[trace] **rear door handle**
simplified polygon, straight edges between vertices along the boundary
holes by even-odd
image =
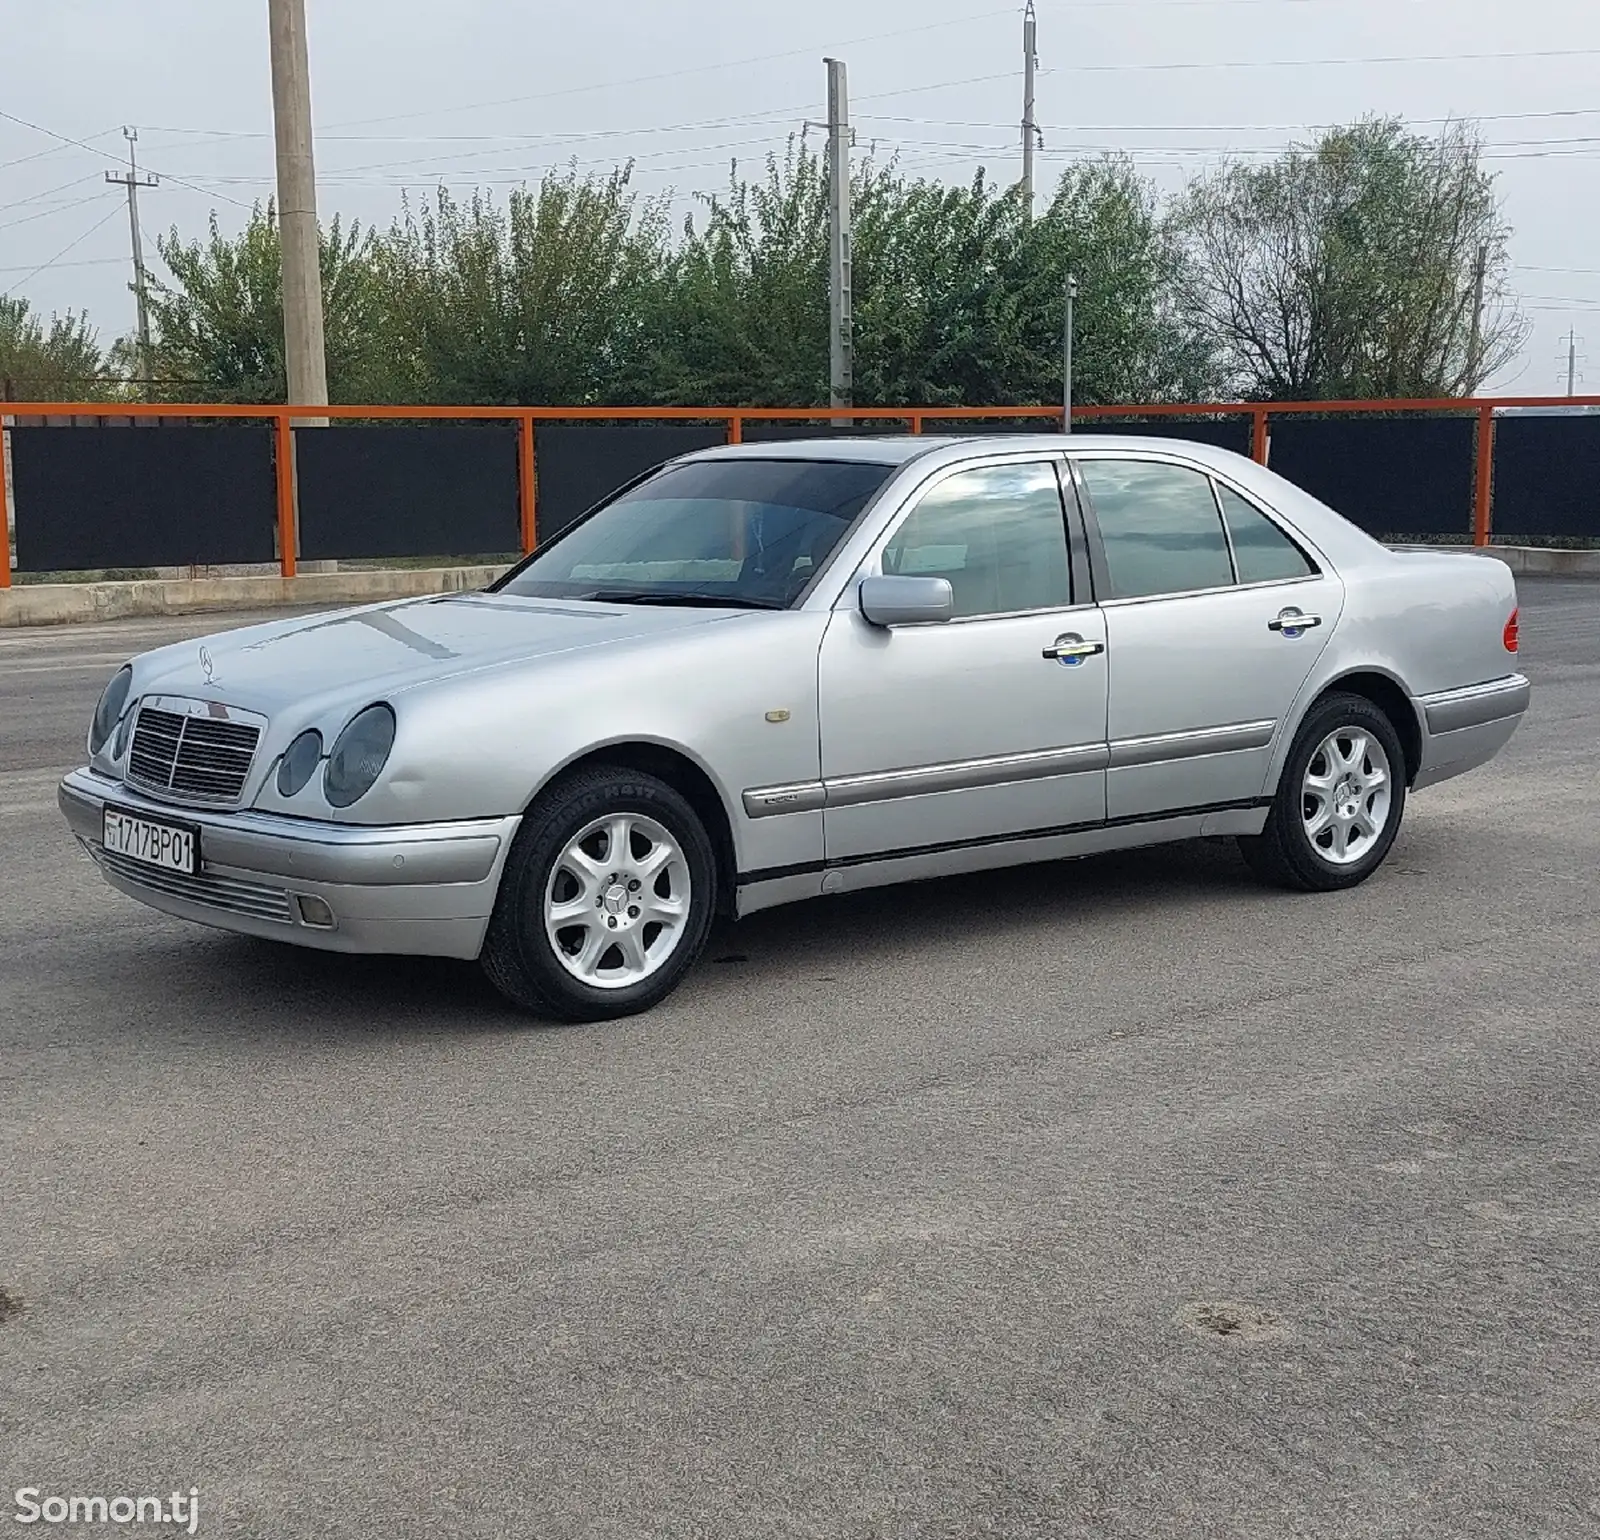
[[[1294,609],[1285,609],[1275,618],[1267,623],[1268,630],[1281,634],[1290,639],[1297,637],[1305,631],[1318,626],[1322,623],[1321,616],[1306,614]]]
[[[1089,657],[1103,653],[1106,649],[1104,643],[1086,640],[1076,633],[1070,633],[1060,637],[1050,646],[1042,650],[1043,659],[1057,661],[1067,666],[1079,666]]]

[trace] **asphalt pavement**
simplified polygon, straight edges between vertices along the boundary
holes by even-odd
[[[761,915],[725,932],[681,993],[652,1015],[601,1027],[541,1028],[511,1014],[468,964],[323,956],[190,928],[112,893],[69,839],[54,802],[100,688],[124,654],[247,616],[0,635],[0,1524],[23,1513],[11,1497],[198,1492],[198,1534],[248,1537],[805,1537],[1547,1540],[1600,1534],[1600,583],[1522,580],[1523,661],[1536,686],[1528,721],[1493,766],[1416,796],[1387,867],[1347,895],[1292,897],[1255,886],[1231,845],[1205,843],[829,900]]]

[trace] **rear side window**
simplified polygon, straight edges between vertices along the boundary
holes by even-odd
[[[1315,574],[1315,567],[1288,536],[1252,504],[1229,488],[1218,483],[1217,491],[1233,547],[1239,582],[1244,584],[1289,580]]]
[[[1101,533],[1114,598],[1132,598],[1226,587],[1235,581],[1228,546],[1209,476],[1188,468],[1154,461],[1088,459],[1078,462]]]

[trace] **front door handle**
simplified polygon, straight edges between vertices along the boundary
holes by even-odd
[[[1089,657],[1103,653],[1105,649],[1104,642],[1088,641],[1076,633],[1069,633],[1060,637],[1050,646],[1042,650],[1043,659],[1057,661],[1066,666],[1079,666]]]
[[[1305,631],[1318,626],[1322,623],[1321,616],[1303,613],[1296,609],[1290,608],[1284,610],[1275,618],[1267,623],[1268,630],[1282,634],[1285,638],[1294,639]]]

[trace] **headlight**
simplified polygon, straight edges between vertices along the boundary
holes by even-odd
[[[129,697],[133,676],[131,667],[126,665],[115,674],[103,693],[94,713],[89,736],[89,748],[92,756],[100,753],[120,719]]]
[[[297,736],[283,756],[278,770],[277,788],[281,796],[289,798],[298,794],[310,780],[322,758],[323,745],[320,733],[315,730],[309,730]]]
[[[369,791],[384,768],[392,748],[396,727],[394,713],[388,705],[376,704],[363,710],[338,735],[328,761],[325,782],[327,800],[334,807],[349,807]]]

